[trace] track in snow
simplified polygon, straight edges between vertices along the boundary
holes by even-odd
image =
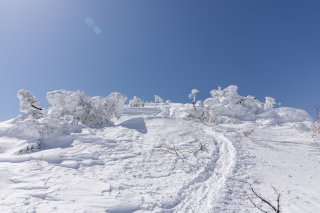
[[[211,128],[203,125],[204,130],[208,134],[204,137],[209,137],[217,142],[218,150],[219,155],[217,161],[211,161],[206,170],[202,172],[199,176],[189,183],[187,187],[185,187],[181,193],[181,197],[184,199],[175,207],[175,212],[195,212],[199,213],[204,212],[212,212],[214,208],[218,205],[220,200],[224,198],[223,192],[223,188],[226,187],[226,181],[231,173],[235,163],[236,151],[231,142],[225,137],[221,134],[216,132]]]

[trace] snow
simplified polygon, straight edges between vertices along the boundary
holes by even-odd
[[[262,196],[274,203],[276,199],[272,186],[281,194],[281,212],[318,212],[320,208],[320,183],[320,149],[319,142],[315,141],[309,128],[312,124],[312,119],[305,111],[288,107],[272,108],[272,104],[264,108],[262,103],[251,96],[243,97],[237,94],[237,86],[231,86],[224,90],[220,89],[212,91],[213,97],[196,105],[176,103],[146,103],[142,106],[123,106],[125,99],[123,95],[114,92],[109,98],[95,97],[88,97],[86,103],[110,109],[109,114],[113,112],[112,124],[97,128],[79,123],[75,124],[72,117],[75,107],[68,111],[69,117],[65,115],[55,116],[57,111],[65,106],[62,102],[68,100],[69,95],[61,99],[62,92],[48,93],[53,108],[45,110],[41,118],[30,117],[28,113],[0,124],[0,212],[109,212],[113,213],[144,212],[259,212],[251,203],[248,196],[254,199],[249,184]],[[110,104],[109,99],[114,100],[118,105]]]

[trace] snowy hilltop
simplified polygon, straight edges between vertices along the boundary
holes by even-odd
[[[135,95],[130,101],[125,95],[116,92],[104,97],[90,97],[81,91],[70,91],[60,90],[47,93],[49,108],[43,108],[31,92],[24,90],[17,91],[22,115],[7,121],[0,123],[0,212],[108,212],[112,213],[147,212],[195,212],[199,213],[220,212],[240,213],[245,212],[320,212],[320,183],[320,148],[318,140],[320,136],[320,125],[318,121],[314,121],[308,113],[302,110],[288,107],[277,107],[275,99],[267,96],[263,102],[252,96],[239,96],[237,86],[232,85],[224,89],[220,88],[211,91],[211,96],[203,101],[197,100],[198,90],[193,88],[189,96],[191,103],[185,104],[168,102],[156,94],[154,102],[148,102]]]

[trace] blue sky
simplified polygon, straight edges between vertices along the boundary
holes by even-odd
[[[111,92],[118,91],[130,97],[137,95],[151,101],[156,94],[176,102],[188,102],[188,94],[192,88],[199,88],[201,100],[208,97],[211,89],[235,84],[239,86],[239,93],[243,95],[253,95],[263,100],[265,96],[272,96],[284,106],[303,108],[313,115],[315,105],[320,103],[320,9],[320,1],[314,0],[303,1],[285,0],[192,0],[35,0],[1,0],[0,5],[0,91],[1,95],[0,120],[9,119],[19,114],[19,104],[15,93],[21,88],[28,89],[46,106],[46,92],[57,89],[82,90],[92,96],[96,95],[105,96]]]

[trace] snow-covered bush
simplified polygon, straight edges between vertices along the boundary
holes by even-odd
[[[164,101],[160,96],[156,95],[154,95],[154,100],[155,98],[154,102],[157,103],[164,103]]]
[[[12,133],[17,134],[22,134],[21,137],[33,140],[54,136],[55,135],[68,134],[75,131],[81,124],[94,128],[112,125],[112,118],[119,118],[122,114],[127,97],[119,93],[115,92],[104,98],[100,97],[90,97],[81,91],[74,91],[56,90],[58,91],[47,92],[47,98],[50,105],[52,106],[45,110],[41,110],[41,117],[29,116],[18,119],[15,126],[12,130]],[[34,115],[35,112],[39,114],[40,108],[36,99],[31,93],[25,90],[18,90],[18,97],[20,100],[20,105],[21,111]]]
[[[218,89],[211,90],[210,93],[212,97],[221,97],[219,98],[223,97],[224,93],[224,92],[221,87],[218,87]]]
[[[237,91],[238,87],[234,85],[231,85],[226,88],[222,90],[220,87],[216,90],[211,91],[212,98],[205,99],[204,105],[209,109],[216,113],[216,115],[221,116],[226,116],[243,120],[253,120],[255,114],[261,109],[262,103],[256,100],[253,96],[249,96],[245,97],[239,95]]]
[[[274,98],[270,97],[265,97],[264,109],[272,109],[276,103]]]
[[[238,94],[238,86],[232,85],[224,89],[219,88],[211,91],[212,97],[205,100],[203,105],[207,108],[208,112],[213,112],[216,117],[215,121],[230,122],[232,119],[252,121],[259,121],[259,123],[265,123],[265,120],[274,124],[286,122],[299,122],[308,121],[312,120],[309,114],[302,110],[287,107],[273,108],[276,103],[274,98],[270,97],[266,97],[265,103],[258,100],[254,97],[249,95],[245,97]],[[213,113],[208,113],[209,115]],[[231,122],[236,122],[234,120]]]
[[[111,119],[115,117],[119,118],[122,114],[125,102],[127,98],[123,95],[119,93],[111,93],[108,97],[104,98],[100,97],[89,97],[84,94],[84,92],[78,91],[67,91],[59,90],[57,91],[49,92],[47,95],[48,102],[53,106],[50,109],[51,113],[58,114],[58,116],[70,115],[83,124],[90,127],[100,127],[112,124]]]
[[[90,102],[90,97],[86,96],[83,91],[72,91],[56,90],[58,91],[47,92],[47,101],[53,106],[49,110],[55,112],[56,116],[61,117],[65,115],[72,115],[75,119],[88,126],[93,127],[97,125],[98,119],[98,108],[93,106],[94,102]]]
[[[40,106],[37,100],[32,94],[31,92],[27,90],[22,89],[17,92],[17,96],[20,101],[20,111],[29,115],[30,115],[35,118],[39,118],[42,116],[42,112],[41,111],[43,110]]]
[[[112,117],[119,118],[122,116],[124,108],[125,103],[127,99],[128,98],[124,95],[120,93],[116,92],[114,92],[105,98],[101,99],[100,103],[98,103],[100,113],[101,111],[106,115],[108,115],[109,119],[110,119],[114,118]]]
[[[175,142],[171,140],[164,140],[162,141],[154,147],[165,155],[171,155],[174,159],[171,161],[176,165],[180,164],[185,171],[188,172],[194,172],[201,168],[207,166],[208,159],[210,159],[210,155],[209,151],[210,147],[208,143],[200,141],[195,144],[190,144],[190,146],[182,146],[178,143]]]
[[[129,102],[129,105],[132,107],[144,107],[145,102],[144,101],[143,99],[137,96],[134,96],[133,99],[132,98]]]
[[[123,95],[115,92],[104,98],[102,97],[92,97],[86,96],[84,92],[78,91],[69,91],[61,90],[49,92],[47,94],[48,103],[52,106],[45,110],[40,108],[36,98],[28,91],[24,90],[20,90],[17,95],[20,100],[20,107],[21,111],[27,113],[27,116],[20,116],[20,118],[15,120],[15,125],[8,131],[8,135],[14,135],[15,137],[27,140],[27,147],[18,154],[27,153],[37,150],[40,146],[40,142],[44,139],[48,139],[63,135],[67,135],[73,132],[78,132],[84,126],[96,128],[112,125],[112,118],[119,118],[122,114],[127,97]]]

